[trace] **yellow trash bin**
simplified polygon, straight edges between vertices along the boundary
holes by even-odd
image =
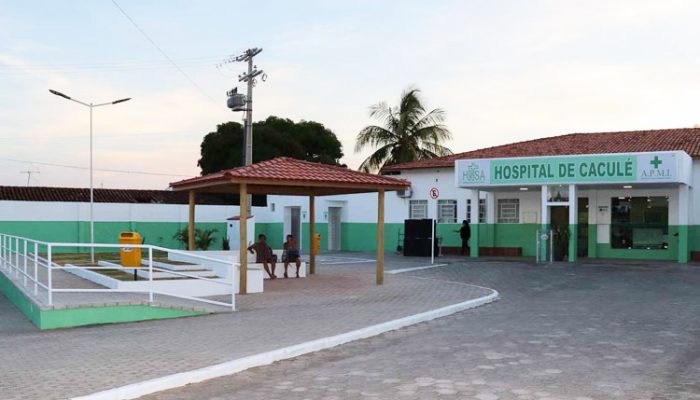
[[[122,247],[120,250],[120,259],[122,267],[140,267],[142,258],[141,248]],[[135,232],[121,232],[119,238],[119,244],[142,244],[142,239],[139,233]]]
[[[313,251],[315,255],[318,255],[320,250],[321,236],[320,234],[316,233],[314,238],[313,245]]]

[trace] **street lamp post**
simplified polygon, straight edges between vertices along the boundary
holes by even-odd
[[[89,158],[90,180],[89,192],[90,194],[90,243],[94,245],[94,197],[93,174],[93,108],[125,102],[132,98],[125,98],[109,102],[96,104],[92,103],[86,103],[76,99],[74,99],[60,92],[50,89],[49,88],[50,93],[85,106],[89,108],[90,122],[90,154]],[[91,263],[95,263],[94,247],[91,247]]]

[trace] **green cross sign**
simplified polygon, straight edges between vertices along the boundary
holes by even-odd
[[[650,164],[654,166],[655,169],[658,169],[660,164],[664,163],[657,157],[659,156],[655,156],[653,160],[650,161]]]

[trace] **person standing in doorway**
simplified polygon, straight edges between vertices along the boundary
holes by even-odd
[[[469,255],[470,253],[469,241],[471,234],[469,223],[467,220],[463,220],[463,224],[458,231],[459,232],[462,244],[461,245],[461,255]]]

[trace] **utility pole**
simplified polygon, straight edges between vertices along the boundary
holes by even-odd
[[[27,174],[27,186],[29,186],[32,174],[40,174],[40,171],[36,170],[34,170],[28,169],[30,170],[20,171],[20,173]]]
[[[257,55],[262,52],[262,48],[251,48],[246,50],[241,54],[237,56],[232,56],[222,62],[219,66],[230,63],[237,62],[247,62],[247,72],[238,75],[238,81],[247,83],[247,94],[244,96],[237,93],[237,87],[227,93],[229,97],[226,105],[234,111],[245,111],[244,122],[244,134],[243,153],[244,165],[251,165],[253,161],[252,155],[253,143],[252,110],[253,112],[253,89],[257,82],[255,78],[261,75],[262,81],[266,81],[267,77],[263,70],[258,70],[256,65],[253,62],[253,58]],[[247,203],[248,216],[251,214],[252,200],[252,196],[248,194]]]
[[[235,89],[229,92],[230,99],[228,105],[233,111],[245,111],[244,122],[244,165],[248,165],[252,164],[252,156],[253,140],[252,131],[253,89],[256,83],[256,77],[262,74],[261,80],[265,81],[267,77],[263,70],[258,70],[256,65],[253,62],[253,58],[257,55],[262,52],[262,48],[251,48],[246,50],[241,54],[237,56],[232,56],[220,65],[236,62],[247,62],[247,72],[239,75],[239,82],[245,82],[247,85],[247,93],[244,101],[245,107],[238,106],[238,100],[232,104],[231,101],[237,94]]]

